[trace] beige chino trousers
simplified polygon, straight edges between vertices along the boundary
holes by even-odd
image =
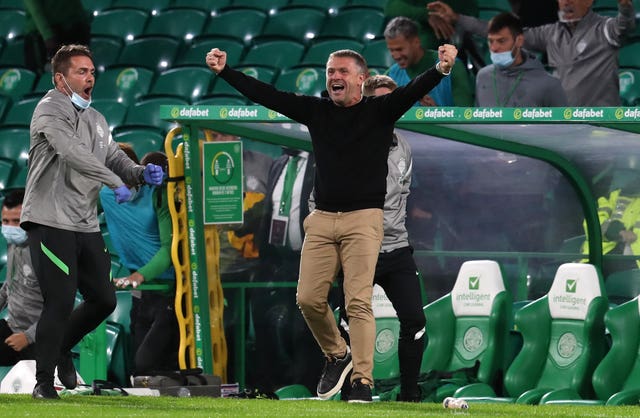
[[[331,308],[328,304],[328,294],[341,266],[344,274],[344,290],[346,309],[349,320],[349,331],[353,364],[352,381],[363,378],[372,383],[373,361],[375,338],[375,324],[371,304],[374,273],[383,236],[383,209],[366,209],[347,212],[328,212],[315,209],[304,221],[305,238],[302,248],[299,279],[297,289],[297,302],[310,329],[323,352],[327,356],[340,356],[346,351],[346,342],[341,336]]]

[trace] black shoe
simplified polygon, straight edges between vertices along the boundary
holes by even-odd
[[[77,379],[76,370],[73,362],[71,353],[67,352],[59,357],[57,365],[57,369],[58,377],[61,383],[68,389],[72,389],[76,388],[77,384]]]
[[[343,358],[341,359],[333,357],[326,360],[325,366],[321,377],[317,387],[317,395],[322,399],[328,399],[337,393],[340,389],[348,373],[352,370],[353,366],[350,350],[347,347],[347,352]]]
[[[57,392],[53,387],[53,385],[47,385],[38,383],[40,384],[36,384],[32,393],[32,397],[35,399],[60,399],[60,398]]]
[[[352,382],[351,393],[349,394],[348,403],[367,403],[372,402],[372,397],[371,386],[362,382],[362,379],[359,379]]]

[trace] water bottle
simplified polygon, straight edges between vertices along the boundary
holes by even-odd
[[[443,407],[447,409],[468,409],[469,407],[467,402],[463,399],[456,398],[452,397],[448,397],[444,399],[443,403]]]

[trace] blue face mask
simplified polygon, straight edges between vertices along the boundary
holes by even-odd
[[[87,100],[72,90],[67,82],[65,77],[63,75],[63,79],[68,88],[72,91],[72,94],[70,98],[72,102],[73,103],[80,108],[85,109],[89,108],[91,103],[91,99]]]
[[[498,53],[490,52],[490,58],[493,63],[494,64],[499,67],[505,68],[511,66],[514,61],[513,55],[511,51],[506,51]]]
[[[8,244],[22,245],[27,239],[27,235],[26,231],[19,227],[7,225],[2,225],[1,232]]]

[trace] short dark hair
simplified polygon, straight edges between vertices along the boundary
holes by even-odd
[[[364,96],[371,96],[375,95],[375,90],[379,88],[388,88],[393,91],[397,88],[397,83],[390,77],[386,75],[375,75],[365,79],[362,88]]]
[[[20,189],[15,189],[8,193],[5,197],[2,203],[2,207],[6,207],[8,209],[12,209],[22,204],[24,199],[25,189],[19,188]]]
[[[504,12],[495,16],[489,21],[488,28],[488,33],[493,34],[498,32],[505,28],[508,28],[515,39],[519,35],[523,34],[523,28],[522,23],[519,17],[512,13],[508,12]]]
[[[52,74],[59,73],[66,75],[71,64],[70,61],[71,57],[78,56],[86,56],[93,60],[91,51],[86,45],[70,44],[68,45],[64,45],[60,47],[54,56],[51,61],[52,70]]]
[[[329,55],[328,59],[335,57],[342,57],[352,58],[360,69],[361,73],[368,74],[368,66],[366,61],[364,57],[359,53],[355,51],[348,49],[344,49],[342,50],[338,50],[333,52]]]
[[[167,156],[163,152],[157,151],[152,151],[144,155],[141,161],[141,165],[146,165],[150,163],[160,166],[165,172],[167,171],[168,161]]]
[[[411,19],[403,16],[399,16],[392,19],[387,25],[384,31],[384,35],[385,39],[394,39],[399,36],[403,36],[408,39],[414,38],[419,36],[419,28],[417,23]]]

